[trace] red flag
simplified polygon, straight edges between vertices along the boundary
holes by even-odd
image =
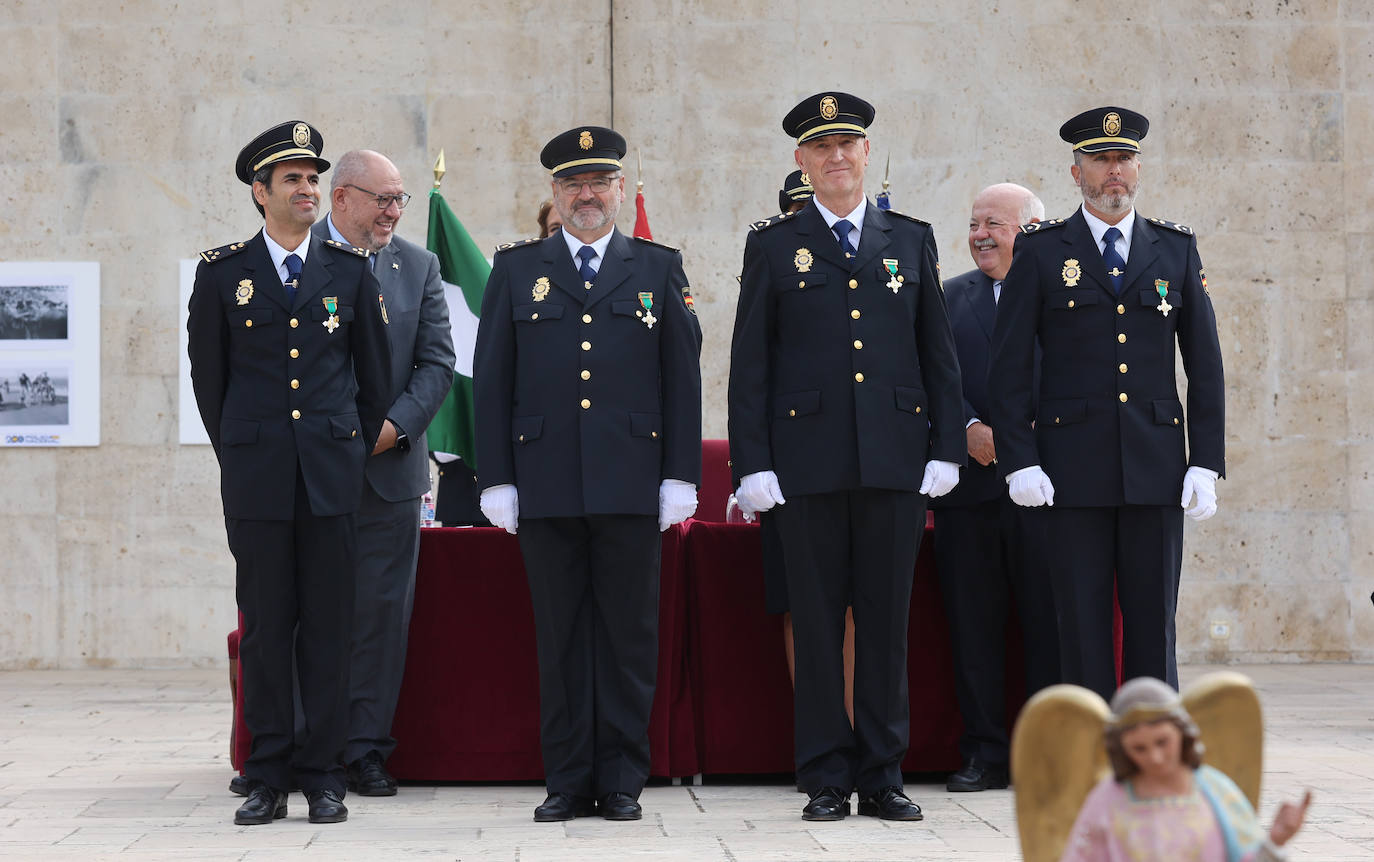
[[[653,239],[645,206],[644,196],[641,182],[638,186],[635,202],[636,208],[636,220],[632,235],[636,238],[649,240]]]

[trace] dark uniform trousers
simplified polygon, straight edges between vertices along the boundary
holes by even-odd
[[[906,653],[909,600],[927,500],[917,494],[928,458],[962,464],[965,459],[959,369],[940,285],[934,238],[927,223],[867,205],[857,252],[848,259],[813,201],[797,213],[756,223],[746,242],[732,349],[729,398],[730,449],[735,482],[754,472],[774,470],[786,503],[769,510],[781,536],[795,647],[795,756],[799,784],[812,794],[827,786],[869,794],[901,783],[900,765],[909,741]],[[852,599],[855,627],[854,727],[850,727],[844,708],[842,648],[845,612]]]
[[[1006,624],[1014,606],[1020,623],[1027,695],[1059,681],[1058,629],[1045,544],[1042,511],[1014,505],[995,465],[982,466],[972,459],[961,472],[959,484],[951,493],[934,501],[934,551],[951,641],[956,692],[964,725],[959,748],[964,759],[977,758],[987,764],[1006,766],[1009,760],[1008,723],[1006,713]],[[977,269],[944,281],[950,321],[959,356],[966,421],[990,417],[986,382],[997,309],[992,278]]]
[[[649,773],[648,724],[655,682],[661,537],[658,531],[659,487],[664,478],[700,485],[700,330],[678,252],[613,231],[593,283],[581,279],[562,233],[498,251],[484,297],[474,368],[479,487],[516,486],[520,514],[517,534],[530,587],[536,627],[540,680],[541,741],[548,792],[598,797],[617,791],[637,798]]]
[[[1188,466],[1206,467],[1224,476],[1224,380],[1215,317],[1192,230],[1175,223],[1133,215],[1131,246],[1119,292],[1113,285],[1081,210],[1069,218],[1026,226],[1018,238],[997,315],[988,385],[999,468],[1003,476],[1038,463],[1055,486],[1055,502],[1045,513],[1046,537],[1060,627],[1063,681],[1089,687],[1107,700],[1116,689],[1112,643],[1112,588],[1115,581],[1123,620],[1124,678],[1147,675],[1177,684],[1174,619],[1182,558],[1181,488]],[[1037,342],[1042,352],[1038,405],[1035,409],[1030,360]],[[1176,349],[1187,377],[1187,411],[1179,397],[1175,372]]]
[[[241,649],[245,721],[254,739],[244,774],[284,792],[297,782],[303,790],[346,790],[341,758],[348,730],[349,653],[356,571],[356,515],[362,490],[365,459],[378,434],[389,402],[391,362],[377,284],[362,252],[312,236],[294,300],[288,298],[261,233],[250,240],[203,253],[188,311],[188,350],[197,405],[219,462],[228,543],[236,561],[236,596],[245,621]],[[294,737],[293,666],[298,672],[304,727],[298,741]]]

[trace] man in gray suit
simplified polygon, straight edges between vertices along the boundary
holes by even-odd
[[[455,356],[437,256],[425,249],[393,234],[409,198],[396,165],[380,153],[357,149],[340,157],[331,181],[331,214],[312,228],[316,234],[368,250],[389,321],[388,332],[392,357],[391,404],[376,444],[367,463],[362,502],[357,517],[358,565],[352,648],[348,742],[344,752],[350,789],[364,796],[393,796],[398,786],[383,764],[396,745],[390,733],[404,667],[419,545],[419,498],[430,485],[425,431],[452,385]]]

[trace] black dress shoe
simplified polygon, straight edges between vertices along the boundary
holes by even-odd
[[[989,789],[1003,789],[1009,786],[1009,777],[1007,767],[990,764],[978,758],[969,758],[959,771],[950,776],[947,782],[947,792],[977,792]]]
[[[554,822],[571,820],[578,817],[589,817],[596,813],[595,801],[590,798],[563,793],[550,793],[544,802],[535,809],[534,822]]]
[[[235,825],[262,825],[270,823],[274,820],[284,818],[287,814],[287,795],[283,792],[277,791],[261,781],[253,781],[250,785],[246,800],[236,811],[234,821]]]
[[[348,789],[362,796],[374,797],[396,796],[398,784],[385,768],[380,753],[371,750],[368,754],[348,765],[347,770]]]
[[[885,820],[902,821],[918,821],[924,819],[920,806],[911,801],[897,785],[885,788],[869,797],[861,798],[858,811],[860,815],[878,817]]]
[[[839,821],[850,814],[849,794],[835,787],[825,787],[815,794],[804,808],[802,814],[802,819],[809,821]]]
[[[642,818],[642,809],[639,803],[628,794],[621,792],[612,792],[602,797],[598,803],[598,811],[604,819],[614,821],[625,821],[638,820]]]
[[[348,810],[339,795],[334,790],[326,789],[306,792],[305,796],[309,805],[309,815],[308,819],[310,823],[335,823],[347,821]]]
[[[240,796],[247,796],[251,788],[251,782],[245,775],[235,775],[231,780],[229,784],[229,789],[232,794]]]

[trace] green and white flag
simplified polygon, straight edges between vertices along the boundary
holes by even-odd
[[[427,247],[438,257],[445,296],[448,303],[453,342],[457,358],[452,388],[428,429],[428,449],[460,456],[471,468],[475,469],[473,386],[472,380],[475,344],[483,294],[491,266],[452,211],[437,188],[430,191]]]

